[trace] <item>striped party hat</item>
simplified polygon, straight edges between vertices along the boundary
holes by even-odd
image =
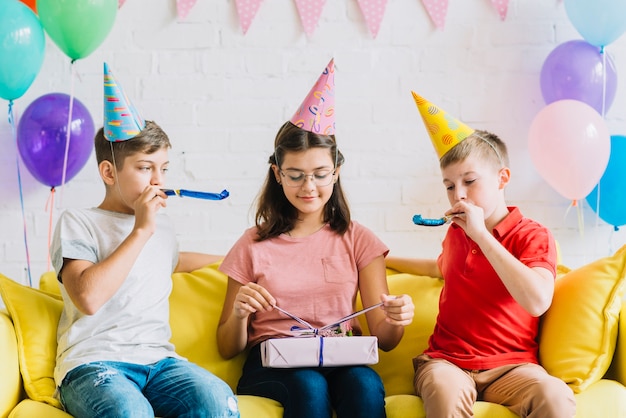
[[[289,121],[304,130],[318,134],[331,135],[335,135],[335,119],[334,115],[335,101],[335,84],[334,79],[335,73],[334,60],[332,58],[296,112]]]
[[[141,117],[124,92],[121,86],[116,80],[106,63],[104,63],[104,135],[107,140],[112,142],[125,141],[131,139],[140,133],[145,126],[145,120]]]
[[[472,134],[474,130],[453,117],[443,110],[431,103],[414,92],[412,92],[413,97],[423,120],[425,126],[429,134],[437,155],[441,159],[449,150]]]

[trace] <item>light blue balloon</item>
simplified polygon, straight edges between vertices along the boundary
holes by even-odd
[[[17,0],[0,0],[0,97],[10,101],[19,98],[27,91],[39,72],[43,63],[45,44],[45,37],[43,28],[38,18],[28,6]]]
[[[586,198],[590,206],[599,216],[605,222],[616,227],[621,226],[626,224],[626,188],[624,181],[626,178],[626,136],[614,135],[611,138],[611,148],[609,160],[607,167],[599,182],[599,191],[600,197],[598,203],[598,187],[597,185]]]
[[[622,0],[565,0],[564,5],[568,16],[573,25],[587,42],[595,46],[603,47],[611,43],[621,36],[626,30],[626,1]]]

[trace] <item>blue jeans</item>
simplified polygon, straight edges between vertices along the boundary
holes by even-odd
[[[358,417],[367,418],[385,418],[384,386],[378,374],[372,369],[366,366],[311,368],[297,368],[283,369],[263,367],[261,362],[260,343],[251,349],[243,369],[243,373],[238,385],[237,393],[243,395],[254,395],[274,399],[282,404],[284,409],[284,418],[331,418],[334,409],[338,418]]]
[[[239,417],[237,401],[230,388],[227,384],[204,369],[188,361],[172,358],[167,358],[156,363],[144,365],[116,362],[95,362],[82,365],[70,371],[63,380],[59,390],[61,401],[67,412],[77,418],[88,417],[108,418],[163,417],[184,417],[188,418],[203,417]]]

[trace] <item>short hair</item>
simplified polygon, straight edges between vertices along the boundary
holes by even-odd
[[[472,134],[452,148],[440,158],[440,168],[443,169],[454,163],[461,162],[471,155],[475,155],[483,161],[489,163],[498,169],[509,166],[508,152],[506,145],[497,135],[483,130],[475,130]]]
[[[168,149],[172,147],[168,136],[160,126],[153,121],[146,121],[146,125],[139,134],[129,140],[112,142],[106,139],[104,135],[104,129],[100,128],[97,132],[94,139],[95,152],[98,166],[103,161],[108,161],[115,164],[118,169],[122,169],[126,157],[139,153],[151,154],[161,149]]]

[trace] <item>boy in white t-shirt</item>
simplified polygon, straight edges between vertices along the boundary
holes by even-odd
[[[125,97],[105,64],[105,125],[94,137],[99,172],[106,190],[102,203],[97,208],[65,210],[58,220],[51,249],[52,261],[60,282],[64,305],[58,329],[58,346],[55,376],[59,398],[67,412],[76,417],[145,417],[164,416],[215,417],[239,417],[237,401],[227,384],[204,369],[180,357],[170,342],[169,309],[168,299],[172,288],[171,275],[174,271],[192,271],[217,260],[217,256],[195,253],[179,253],[172,222],[160,209],[166,206],[167,197],[162,190],[169,163],[167,150],[171,147],[168,137],[156,123],[142,120]]]

